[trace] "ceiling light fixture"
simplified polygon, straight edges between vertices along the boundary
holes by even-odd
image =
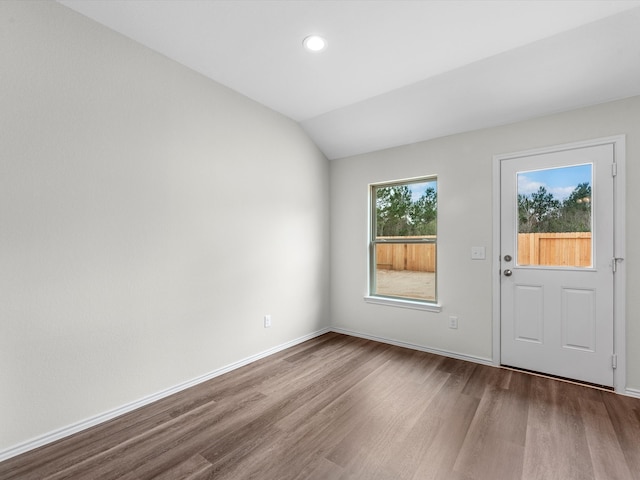
[[[305,38],[303,42],[304,47],[308,50],[315,52],[321,51],[325,49],[327,44],[326,40],[322,37],[317,35],[310,35]]]

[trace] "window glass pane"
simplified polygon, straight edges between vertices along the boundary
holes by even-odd
[[[376,295],[399,297],[413,299],[435,301],[436,297],[435,266],[436,250],[436,243],[425,244],[419,243],[404,244],[400,243],[376,244],[376,277],[375,281]]]
[[[372,187],[372,219],[373,223],[371,257],[372,273],[370,294],[375,295],[433,302],[436,300],[437,181],[433,178],[410,182],[406,182],[376,186]]]
[[[517,263],[521,266],[535,266],[539,265],[571,267],[591,267],[593,263],[592,258],[592,163],[567,167],[521,172],[517,174],[518,188],[518,254]]]
[[[375,187],[376,201],[376,237],[401,237],[427,235],[435,235],[437,218],[437,197],[435,180],[409,184]]]

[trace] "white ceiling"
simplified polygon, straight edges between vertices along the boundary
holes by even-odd
[[[493,126],[634,95],[640,95],[640,0],[618,1],[594,0],[513,0],[313,1],[279,0],[57,0],[63,4],[299,122],[329,158],[338,158],[485,127]],[[302,39],[312,33],[324,35],[329,43],[324,52],[311,53],[302,49]]]

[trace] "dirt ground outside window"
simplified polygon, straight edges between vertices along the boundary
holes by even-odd
[[[381,295],[394,296],[424,300],[435,301],[435,273],[431,272],[420,272],[405,270],[400,271],[376,269],[376,294]]]

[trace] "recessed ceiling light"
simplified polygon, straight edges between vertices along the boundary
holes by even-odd
[[[304,47],[309,50],[315,52],[321,51],[325,49],[327,44],[325,39],[320,36],[316,35],[310,35],[305,38],[303,42]]]

